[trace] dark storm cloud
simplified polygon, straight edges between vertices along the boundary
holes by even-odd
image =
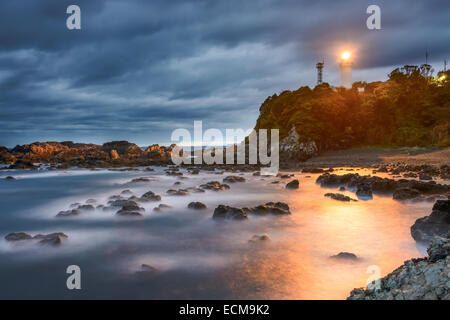
[[[179,127],[191,128],[194,120],[203,120],[206,127],[251,129],[255,122],[260,104],[267,96],[285,89],[295,89],[302,85],[315,85],[315,62],[323,57],[326,61],[325,80],[338,85],[337,52],[346,47],[355,52],[355,80],[383,80],[392,68],[405,64],[422,63],[427,47],[436,69],[444,58],[448,57],[450,29],[448,23],[449,1],[367,1],[355,0],[325,1],[273,0],[247,1],[173,0],[169,1],[119,0],[35,1],[14,0],[0,2],[0,145],[11,145],[39,140],[74,140],[98,143],[114,139],[127,139],[144,145],[156,142],[169,142],[171,131]],[[82,31],[70,31],[65,27],[66,7],[71,4],[80,5],[82,13]],[[381,5],[382,30],[371,31],[366,28],[366,9],[369,4]]]

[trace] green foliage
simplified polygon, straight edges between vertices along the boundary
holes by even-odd
[[[450,72],[439,72],[436,78],[429,76],[431,66],[424,65],[420,66],[406,66],[396,69],[389,74],[389,80],[382,82],[356,82],[351,89],[340,88],[334,89],[327,82],[317,86],[313,89],[302,87],[294,91],[285,91],[267,98],[261,106],[255,129],[264,129],[276,128],[280,129],[280,138],[287,136],[290,129],[294,124],[302,140],[315,140],[321,150],[367,145],[404,146],[423,146],[434,145],[445,146],[449,144],[448,131],[450,120]]]

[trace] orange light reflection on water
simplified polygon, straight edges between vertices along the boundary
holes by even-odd
[[[284,200],[291,206],[292,215],[277,223],[270,232],[272,240],[270,244],[256,248],[245,254],[242,262],[232,271],[235,278],[238,273],[238,279],[230,282],[237,296],[249,298],[284,299],[345,299],[353,288],[366,286],[366,281],[372,274],[366,272],[368,267],[374,265],[380,268],[381,276],[385,276],[401,265],[405,260],[425,255],[424,248],[418,248],[410,233],[410,227],[416,219],[430,213],[433,203],[403,203],[393,200],[391,196],[374,196],[373,200],[353,202],[343,202],[323,197],[326,192],[340,192],[333,188],[321,188],[314,183],[318,175],[311,175],[308,179],[303,174],[300,178],[300,189],[287,193]],[[340,262],[328,257],[344,251],[355,253],[361,259],[356,262]],[[354,192],[344,191],[346,195],[356,199]]]

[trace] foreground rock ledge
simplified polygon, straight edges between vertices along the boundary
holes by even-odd
[[[385,277],[380,279],[378,290],[375,286],[365,289],[361,288],[352,290],[347,300],[450,300],[450,281],[449,277],[450,271],[450,231],[443,237],[435,237],[432,241],[427,251],[429,257],[408,260],[401,266]]]

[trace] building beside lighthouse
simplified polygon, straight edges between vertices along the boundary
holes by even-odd
[[[348,88],[352,88],[352,67],[353,63],[352,61],[350,52],[345,52],[341,54],[340,68],[341,78],[340,82],[340,86]]]

